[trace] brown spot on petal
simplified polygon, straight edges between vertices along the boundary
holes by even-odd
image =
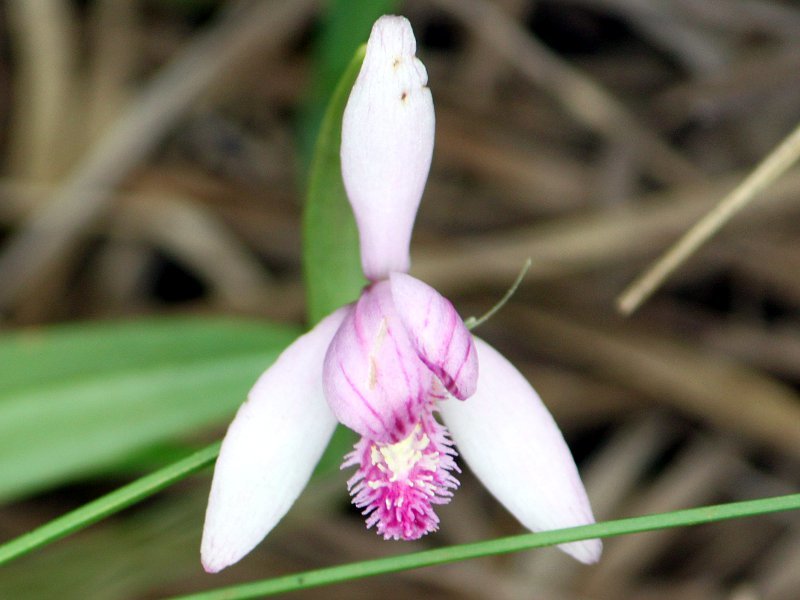
[[[377,382],[377,366],[376,361],[374,356],[369,356],[368,384],[370,390],[374,390],[376,386]]]
[[[374,390],[377,384],[377,377],[378,367],[376,357],[379,352],[388,332],[387,319],[384,317],[381,321],[371,349],[368,358],[369,363],[368,372],[368,385],[370,390]]]

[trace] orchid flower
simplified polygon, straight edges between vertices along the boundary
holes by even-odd
[[[215,572],[242,559],[280,521],[305,486],[339,422],[362,436],[342,465],[356,469],[348,484],[354,505],[362,509],[367,524],[386,539],[413,540],[439,528],[434,506],[449,502],[457,485],[456,448],[491,493],[527,528],[536,531],[593,523],[593,515],[574,462],[557,426],[532,387],[512,365],[486,342],[472,336],[450,302],[429,286],[409,275],[409,246],[414,220],[430,167],[434,136],[434,110],[424,65],[415,57],[416,41],[406,18],[385,15],[374,24],[361,70],[350,95],[343,119],[341,153],[342,175],[359,229],[362,266],[369,283],[355,303],[335,311],[286,349],[256,383],[228,429],[215,468],[201,546],[202,563],[207,571]],[[599,539],[564,544],[561,549],[588,564],[598,559],[602,548]]]

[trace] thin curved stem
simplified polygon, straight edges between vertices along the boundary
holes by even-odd
[[[173,598],[172,600],[243,600],[338,583],[378,575],[465,560],[596,538],[603,538],[662,529],[703,524],[732,519],[800,509],[800,494],[790,495],[738,502],[617,520],[558,530],[514,536],[418,552],[325,568]]]
[[[218,455],[221,442],[216,442],[191,455],[137,480],[78,508],[0,546],[0,565],[4,564],[75,532],[85,528],[144,499],[198,471],[212,464]]]

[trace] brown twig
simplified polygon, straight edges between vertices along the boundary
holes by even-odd
[[[7,243],[0,254],[0,310],[6,309],[43,279],[65,251],[78,240],[78,235],[102,213],[111,200],[115,188],[130,171],[145,158],[192,102],[232,65],[258,45],[261,51],[278,47],[316,4],[315,0],[276,1],[236,4],[213,29],[198,37],[174,59],[159,72],[128,110],[93,147],[61,188]]]
[[[690,229],[654,264],[623,291],[617,302],[617,307],[622,314],[629,315],[637,309],[668,277],[731,219],[760,193],[788,170],[800,157],[800,126],[798,126],[782,143],[759,164],[741,183]]]
[[[19,57],[19,67],[13,112],[12,142],[10,156],[13,162],[11,171],[15,176],[37,180],[50,181],[64,172],[66,150],[65,145],[69,140],[65,130],[70,121],[67,117],[74,105],[77,46],[78,41],[69,3],[62,0],[43,2],[17,0],[8,3],[8,16],[11,23],[10,40]]]
[[[451,13],[484,39],[526,76],[555,96],[567,112],[586,127],[610,139],[633,145],[641,150],[641,159],[654,179],[671,184],[704,181],[703,174],[644,125],[610,94],[598,84],[552,52],[525,31],[499,8],[483,0],[434,0],[436,4]]]

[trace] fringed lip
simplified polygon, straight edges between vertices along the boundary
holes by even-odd
[[[456,454],[446,428],[435,420],[429,411],[405,439],[395,444],[382,444],[363,437],[345,459],[342,468],[357,466],[357,470],[347,483],[355,506],[362,509],[368,528],[375,527],[378,534],[386,539],[403,540],[414,540],[438,529],[439,521],[433,506],[448,503],[459,483],[454,474],[460,471],[455,462]]]

